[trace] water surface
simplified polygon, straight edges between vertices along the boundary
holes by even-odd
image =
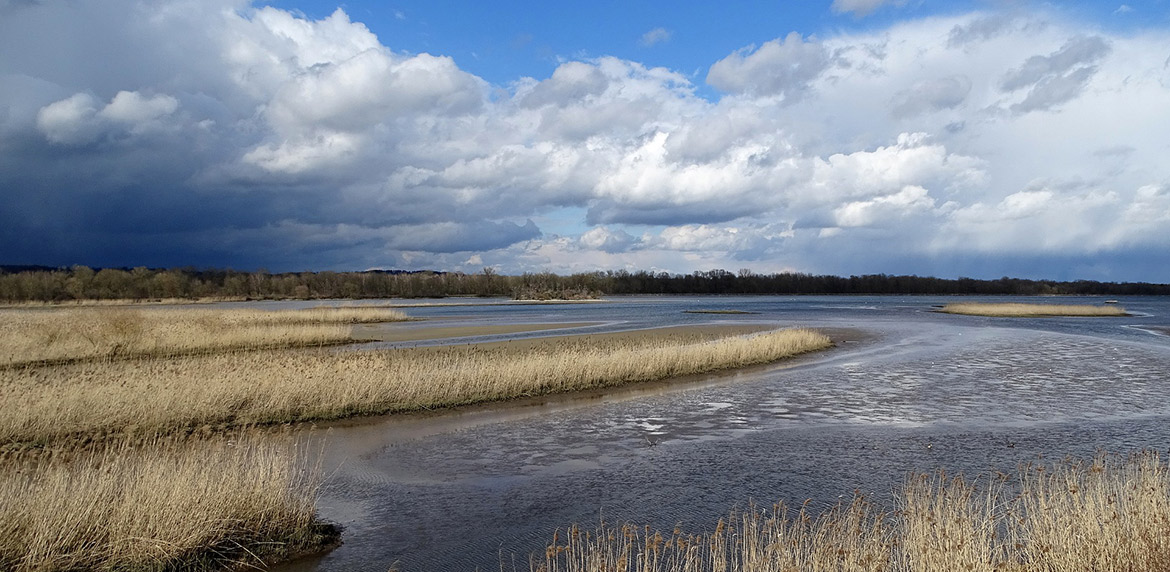
[[[994,469],[1009,470],[1034,459],[1170,448],[1170,338],[1154,332],[1170,325],[1170,300],[1137,297],[1120,299],[1133,317],[1014,319],[945,315],[929,311],[955,297],[639,297],[592,305],[437,307],[408,309],[408,314],[454,324],[599,323],[567,332],[607,331],[705,323],[751,323],[861,329],[871,334],[866,340],[787,363],[580,398],[555,398],[522,406],[490,406],[440,415],[388,418],[329,430],[325,462],[332,472],[319,504],[321,516],[345,525],[344,545],[327,555],[281,568],[288,571],[415,570],[528,570],[527,555],[542,550],[556,529],[575,523],[628,521],[668,529],[707,530],[734,506],[783,502],[827,507],[857,490],[885,500],[910,472],[941,469],[972,474]],[[452,343],[547,335],[552,331],[442,341]],[[694,309],[744,310],[748,315],[685,314]],[[1101,303],[1101,298],[1061,298],[1060,303]]]

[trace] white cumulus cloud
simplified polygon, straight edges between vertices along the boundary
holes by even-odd
[[[931,261],[1003,252],[1026,256],[1090,257],[1112,252],[1150,252],[1170,246],[1166,124],[1170,124],[1170,31],[1155,27],[1120,34],[1051,10],[992,9],[809,35],[787,31],[709,63],[705,89],[688,73],[606,55],[565,60],[548,74],[491,86],[448,54],[406,53],[340,9],[321,19],[240,0],[134,2],[114,0],[107,6],[59,2],[28,4],[0,21],[0,180],[8,207],[0,211],[0,244],[19,246],[22,259],[65,263],[369,268],[394,266],[492,265],[502,271],[637,268],[685,272],[710,267],[850,273],[929,269]],[[862,16],[882,8],[884,1],[837,0],[834,11]],[[68,25],[82,31],[70,44],[55,43],[49,31]]]

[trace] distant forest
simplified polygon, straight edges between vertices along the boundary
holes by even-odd
[[[654,294],[883,294],[1078,295],[1169,295],[1170,284],[1081,281],[1063,282],[1009,278],[982,280],[969,278],[947,279],[914,276],[872,275],[843,277],[797,273],[757,274],[744,269],[737,273],[719,270],[681,274],[617,271],[582,273],[564,276],[547,273],[500,275],[488,268],[478,273],[415,271],[316,272],[278,273],[184,268],[162,269],[94,269],[83,266],[61,269],[21,266],[0,266],[0,301],[12,303],[29,301],[50,302],[127,299],[131,300],[220,298],[233,299],[434,298],[453,296],[503,296],[521,299],[578,299],[609,295]]]

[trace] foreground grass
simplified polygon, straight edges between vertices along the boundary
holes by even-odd
[[[997,317],[1043,317],[1064,316],[1087,317],[1106,317],[1127,316],[1124,308],[1115,305],[1105,306],[1016,303],[951,303],[941,308],[938,312],[957,314]]]
[[[941,475],[911,477],[898,496],[896,510],[883,509],[861,497],[819,515],[778,505],[770,511],[751,510],[722,519],[714,532],[692,535],[676,530],[665,534],[645,527],[604,525],[592,533],[575,526],[555,536],[543,555],[533,555],[531,568],[539,572],[675,572],[872,571],[876,572],[993,571],[1043,572],[1069,570],[1156,572],[1170,570],[1170,473],[1156,454],[1148,453],[1124,459],[1102,455],[1090,461],[1069,460],[1052,466],[1036,464],[1022,467],[1015,477],[1000,474],[972,480]]]
[[[148,440],[126,439],[100,448],[12,453],[0,457],[0,569],[15,571],[128,570],[217,570],[232,565],[256,565],[331,542],[337,533],[315,522],[315,499],[321,473],[293,443],[243,431],[231,436],[211,439],[177,438]]]
[[[42,310],[17,310],[0,312],[0,367],[40,362],[73,361],[127,357],[151,357],[230,350],[339,344],[351,340],[350,324],[403,321],[408,318],[399,311],[386,308],[353,306],[349,307],[270,311],[240,309],[174,308],[118,308],[90,307]]]
[[[506,346],[484,349],[472,346],[368,352],[317,350],[293,350],[219,354],[144,360],[88,362],[0,370],[0,443],[35,445],[120,433],[159,434],[204,426],[220,427],[324,419],[435,408],[655,380],[769,362],[830,346],[830,338],[812,330],[794,329],[717,340],[657,339],[644,343],[591,342],[589,338],[511,349]]]

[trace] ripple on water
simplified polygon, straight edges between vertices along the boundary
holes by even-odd
[[[797,505],[809,498],[824,507],[855,488],[885,496],[912,470],[982,471],[994,466],[1005,470],[1037,456],[1089,455],[1097,448],[1167,447],[1170,443],[1170,406],[1163,398],[1170,387],[1170,347],[1039,331],[989,328],[963,331],[962,343],[937,340],[918,349],[905,349],[855,362],[829,361],[802,368],[769,370],[729,383],[623,401],[590,403],[548,415],[538,415],[412,439],[375,451],[339,472],[325,493],[323,515],[361,524],[347,531],[346,544],[319,564],[321,570],[384,569],[398,560],[403,571],[498,569],[500,555],[520,554],[517,569],[524,570],[528,551],[541,549],[553,530],[573,522],[626,519],[669,529],[676,524],[702,530],[734,505],[752,499],[767,505],[778,499]]]

